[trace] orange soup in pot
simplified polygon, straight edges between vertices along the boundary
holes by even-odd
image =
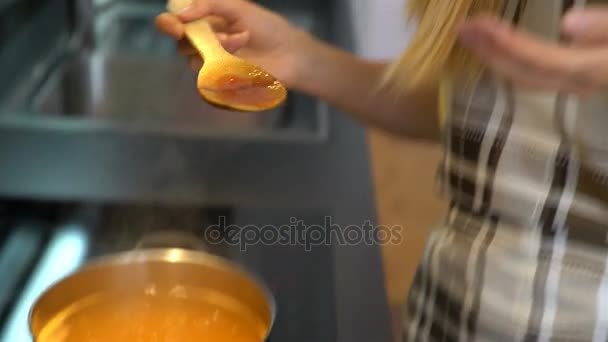
[[[168,291],[159,291],[152,287],[138,294],[103,293],[90,296],[65,309],[46,324],[36,338],[36,342],[203,342],[207,341],[220,342],[262,342],[265,337],[266,327],[242,307],[219,294],[206,292],[202,295],[183,287],[176,287]]]

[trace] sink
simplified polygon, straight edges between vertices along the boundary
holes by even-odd
[[[13,106],[0,112],[0,124],[17,122],[21,125],[42,128],[47,127],[78,126],[101,131],[116,130],[123,132],[163,134],[196,137],[222,136],[227,138],[294,140],[289,137],[299,136],[301,142],[324,142],[327,132],[327,104],[291,90],[285,104],[273,110],[255,113],[242,113],[214,107],[201,99],[196,88],[196,74],[187,65],[185,59],[177,53],[172,39],[157,32],[154,26],[154,17],[164,10],[164,1],[115,1],[91,3],[93,9],[82,17],[92,19],[83,26],[74,28],[71,38],[56,46],[55,53],[38,64],[39,69],[44,69],[43,76],[29,87],[14,87],[21,90],[10,99]],[[314,10],[302,8],[290,8],[281,10],[293,24],[318,36],[324,35],[322,22],[316,19]],[[77,33],[91,32],[90,36]]]
[[[0,50],[0,78],[8,81],[0,84],[0,162],[3,166],[0,176],[0,196],[74,200],[179,202],[184,203],[250,203],[282,179],[279,175],[296,177],[297,171],[315,167],[314,159],[331,148],[330,125],[333,119],[328,105],[318,99],[293,91],[289,92],[287,101],[278,109],[257,113],[241,113],[211,107],[197,95],[195,74],[176,51],[174,41],[157,32],[154,26],[154,17],[164,9],[164,1],[150,0],[97,0],[93,10],[73,11],[74,6],[87,9],[92,0],[24,0],[17,3],[28,16],[20,18],[23,30],[6,39],[6,48]],[[296,25],[329,42],[335,32],[329,27],[343,19],[342,11],[334,10],[328,1],[314,0],[289,1],[261,0],[261,4],[276,9]]]
[[[190,127],[222,129],[272,129],[288,124],[290,102],[274,110],[261,113],[242,113],[214,108],[201,99],[196,89],[196,74],[191,72],[181,60],[165,59],[161,58],[95,54],[87,56],[80,56],[57,71],[35,96],[32,102],[32,115],[43,115],[56,117],[85,118],[119,124],[131,124],[144,126],[172,126],[177,129]]]

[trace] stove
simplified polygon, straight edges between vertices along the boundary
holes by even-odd
[[[228,227],[252,230],[252,227],[262,227],[266,230],[279,232],[282,227],[296,227],[292,224],[297,221],[300,226],[323,225],[326,215],[321,211],[309,210],[253,208],[167,208],[152,206],[67,205],[25,204],[2,206],[4,220],[0,222],[0,273],[2,277],[0,284],[0,342],[31,342],[27,327],[29,309],[40,293],[53,283],[93,258],[134,248],[143,237],[168,230],[197,235],[203,243],[203,248],[241,264],[264,279],[277,300],[277,317],[268,341],[273,342],[289,341],[294,342],[304,341],[337,342],[334,266],[334,249],[329,244],[310,247],[300,240],[283,241],[264,239],[254,243],[250,235],[246,243],[227,236]],[[214,229],[223,242],[205,240]]]
[[[326,246],[313,248],[310,252],[306,252],[302,246],[282,246],[266,248],[259,251],[261,255],[260,262],[251,269],[259,269],[262,276],[269,284],[277,299],[278,307],[278,314],[275,326],[269,338],[269,342],[292,341],[308,341],[333,342],[337,341],[335,304],[334,300],[333,255],[331,247]]]

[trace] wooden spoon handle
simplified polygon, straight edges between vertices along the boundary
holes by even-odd
[[[206,62],[213,59],[220,58],[222,55],[227,53],[224,49],[210,25],[206,19],[201,19],[196,21],[185,24],[185,34],[193,46],[199,53]]]

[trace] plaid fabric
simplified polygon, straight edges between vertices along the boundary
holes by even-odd
[[[403,341],[608,341],[608,149],[608,95],[582,100],[555,93],[529,93],[488,75],[471,90],[452,87],[444,129],[445,154],[439,177],[442,190],[449,196],[451,207],[446,219],[433,231],[404,309]],[[559,39],[559,19],[571,2],[565,3],[555,0],[506,1],[504,16],[519,25],[549,39]]]

